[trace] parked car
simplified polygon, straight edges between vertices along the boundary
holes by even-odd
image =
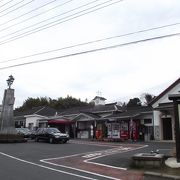
[[[30,130],[31,134],[31,139],[35,139],[36,131],[38,130],[33,129],[35,130]]]
[[[29,129],[27,128],[16,128],[17,133],[21,135],[25,138],[31,138],[31,133]]]
[[[56,128],[41,128],[37,129],[37,130],[35,134],[35,141],[38,142],[40,140],[45,140],[49,142],[50,143],[59,143],[57,142],[66,143],[69,139],[69,135],[64,133],[62,133]]]

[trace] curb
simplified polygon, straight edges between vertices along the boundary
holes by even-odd
[[[152,176],[160,177],[164,179],[165,178],[169,180],[180,180],[180,176],[172,175],[161,173],[152,172],[147,171],[143,173],[145,174],[144,175],[145,177],[149,176],[154,177]]]

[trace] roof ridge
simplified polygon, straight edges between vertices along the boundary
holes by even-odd
[[[180,78],[179,78],[171,84],[163,91],[157,96],[149,103],[151,105],[155,103],[156,102],[169,91],[176,86],[176,85],[180,83]]]
[[[42,107],[42,108],[33,113],[34,114],[38,113],[39,112],[45,108],[45,106]]]

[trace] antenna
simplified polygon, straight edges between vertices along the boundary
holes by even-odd
[[[98,97],[99,95],[101,97],[102,96],[102,92],[98,90],[96,93]]]

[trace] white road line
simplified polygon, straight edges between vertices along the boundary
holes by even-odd
[[[106,142],[102,142],[90,141],[83,141],[85,142],[81,141],[75,140],[70,140],[71,143],[78,144],[92,145],[99,146],[114,147],[122,146],[125,144],[123,143],[117,143],[119,144],[111,142],[110,143]],[[132,144],[129,143],[126,143],[126,146],[131,146]],[[133,144],[134,145],[137,146],[135,145],[140,145],[138,144]]]
[[[136,150],[144,148],[148,146],[149,145],[145,145],[140,147],[134,148],[118,148],[120,149],[116,148],[112,149],[112,151],[102,150],[101,152],[103,153],[104,152],[106,153],[95,157],[90,158],[84,161],[89,161],[99,158],[104,157],[110,155],[121,153],[126,153],[127,152]]]
[[[2,152],[0,152],[0,154],[9,158],[14,159],[21,162],[28,164],[29,164],[40,167],[46,169],[57,172],[70,175],[73,176],[74,176],[85,179],[93,180],[97,180],[99,179],[92,178],[85,176],[80,175],[73,173],[71,173],[64,171],[52,168],[50,168],[50,167],[35,163],[21,159],[7,154]]]
[[[116,149],[117,147],[116,148],[106,149],[106,150],[92,151],[84,153],[79,153],[71,155],[59,157],[53,158],[42,159],[46,161],[50,160],[54,160],[67,158],[76,156],[83,155],[81,156],[93,153],[101,153],[103,151],[103,152],[106,151],[110,151]]]
[[[105,152],[107,152],[108,150],[109,153],[102,155],[98,156],[88,159],[84,160],[85,163],[88,163],[95,164],[108,167],[122,170],[127,170],[127,168],[124,168],[112,166],[98,163],[92,162],[88,162],[90,161],[98,158],[103,157],[110,155],[115,154],[115,151],[117,154],[117,150],[118,148],[116,145],[116,148],[114,148],[106,150],[96,151],[92,152],[82,153],[66,156],[54,158],[43,159],[39,161],[56,166],[62,167],[83,172],[91,174],[102,177],[108,178],[114,180],[120,180],[122,179],[114,178],[112,177],[99,174],[84,170],[76,168],[70,167],[71,166],[60,165],[55,163],[49,162],[48,161],[52,160],[65,159],[63,158],[75,157],[77,156],[87,154],[85,155],[96,153],[94,154]],[[118,152],[119,153],[124,153],[126,152],[135,150],[147,147],[149,145],[143,145],[145,146],[138,147],[133,149],[132,147],[132,149],[126,148],[126,151]],[[111,154],[109,151],[112,151]]]
[[[84,160],[84,162],[92,164],[99,165],[112,168],[123,170],[127,170],[127,168],[125,168],[113,166],[108,165],[94,162],[89,162],[98,158],[104,157],[110,155],[112,155],[118,153],[123,153],[139,149],[147,147],[149,145],[144,145],[144,146],[133,149],[129,148],[130,149],[126,148],[127,150],[126,151],[122,151],[118,152],[119,151],[112,151],[110,154],[110,152],[106,154],[101,155],[94,157]],[[120,149],[118,150],[122,150],[124,149]]]
[[[88,171],[76,168],[74,168],[69,166],[61,165],[54,163],[48,162],[45,160],[39,160],[42,162],[52,165],[56,166],[70,169],[78,171],[85,173],[86,173],[98,176],[110,179],[115,180],[122,180],[118,178],[114,178],[109,176],[102,175],[97,173],[95,173]]]
[[[104,164],[93,162],[89,162],[85,160],[84,162],[88,163],[102,166],[110,168],[122,170],[126,171],[128,169],[126,168],[118,167]]]

